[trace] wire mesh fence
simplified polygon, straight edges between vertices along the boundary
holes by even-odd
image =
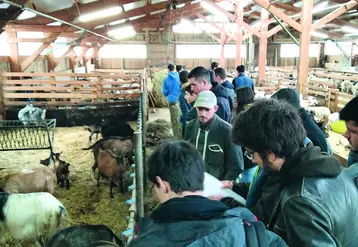
[[[6,120],[0,121],[0,151],[32,150],[50,149],[52,153],[53,147],[54,137],[56,125],[56,119],[48,119],[50,120],[31,121],[27,121],[25,126],[22,121],[18,120]]]

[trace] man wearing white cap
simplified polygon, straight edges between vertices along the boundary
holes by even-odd
[[[232,143],[231,138],[231,125],[215,114],[218,109],[217,103],[217,99],[213,92],[209,91],[202,91],[197,96],[194,106],[199,117],[188,122],[186,128],[184,138],[186,140],[193,144],[201,154],[203,159],[205,162],[205,171],[220,180],[235,180],[243,170],[244,165],[242,152],[240,147]]]

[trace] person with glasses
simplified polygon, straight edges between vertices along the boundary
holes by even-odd
[[[306,133],[297,110],[289,103],[272,99],[266,99],[254,103],[248,110],[241,113],[234,123],[232,137],[234,142],[245,147],[247,151],[246,155],[261,167],[264,173],[269,175],[267,182],[272,182],[271,178],[275,178],[278,189],[275,196],[276,200],[268,222],[268,229],[274,231],[284,239],[289,246],[342,246],[349,247],[358,246],[358,192],[352,180],[343,170],[337,159],[326,153],[321,153],[321,149],[312,144],[304,145]]]
[[[217,99],[212,91],[202,91],[197,95],[194,107],[196,109],[198,116],[197,118],[187,123],[184,138],[196,147],[199,152],[200,152],[205,163],[205,171],[220,180],[235,180],[243,170],[244,164],[241,147],[232,143],[231,138],[231,126],[214,113],[218,110]]]
[[[266,230],[262,222],[258,222],[255,216],[245,207],[239,207],[232,209],[219,201],[211,200],[203,196],[204,170],[204,164],[200,154],[194,146],[184,141],[168,141],[163,143],[152,153],[147,162],[148,166],[147,176],[149,181],[153,184],[154,194],[160,204],[149,217],[141,218],[136,228],[137,234],[129,244],[128,247],[153,246],[194,246],[217,247],[267,246],[276,247],[287,247],[284,241],[278,236],[270,231]]]

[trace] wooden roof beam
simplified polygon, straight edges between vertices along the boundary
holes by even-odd
[[[235,38],[232,34],[228,32],[221,26],[220,26],[217,24],[213,22],[208,19],[203,15],[200,13],[195,14],[198,15],[196,16],[204,20],[208,23],[215,27],[216,28],[222,31],[229,37],[234,40],[235,40]]]
[[[21,71],[25,71],[32,63],[41,53],[44,50],[53,42],[54,42],[59,34],[60,33],[52,33],[47,37],[52,41],[44,43],[32,54],[32,55],[28,57],[22,62],[21,63]]]
[[[320,19],[312,24],[311,31],[312,31],[316,30],[320,28],[324,25],[330,22],[339,16],[345,13],[354,7],[358,5],[358,1],[356,0],[348,2],[346,5],[344,5],[342,6],[330,13]]]
[[[260,32],[256,29],[251,27],[250,25],[243,21],[241,24],[239,20],[237,20],[237,17],[229,12],[228,12],[219,6],[214,2],[211,0],[204,1],[212,7],[216,9],[233,21],[241,25],[250,32],[251,32],[255,35],[259,37],[260,37]]]
[[[258,4],[263,8],[275,15],[282,20],[287,23],[295,29],[300,32],[301,32],[301,25],[290,17],[285,14],[282,12],[277,8],[268,2],[267,2],[264,0],[253,0],[254,2]]]
[[[207,35],[212,38],[219,43],[221,42],[221,39],[212,34],[208,32],[202,28],[197,26],[198,25],[194,24],[196,23],[190,20],[187,20],[187,21],[197,28],[202,31]]]

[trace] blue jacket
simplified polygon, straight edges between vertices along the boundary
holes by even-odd
[[[188,112],[192,109],[193,106],[186,101],[185,96],[186,94],[184,90],[182,90],[179,96],[179,101],[181,112],[182,113],[180,117],[180,122],[183,128],[184,126],[185,128],[185,124],[187,119]]]
[[[227,91],[224,87],[219,84],[213,81],[211,91],[214,93],[217,99],[217,104],[219,108],[217,112],[216,113],[218,116],[224,120],[229,123],[231,122],[231,112],[229,100],[229,96]]]
[[[168,75],[168,77],[164,79],[162,90],[164,96],[167,97],[168,102],[171,103],[176,103],[178,102],[178,98],[181,90],[181,88],[179,80],[179,74],[175,72],[169,72]]]
[[[162,204],[152,212],[151,217],[142,219],[139,223],[139,231],[137,236],[129,243],[129,247],[153,246],[160,247],[167,247],[165,246],[178,247],[186,246],[195,247],[204,246],[209,247],[213,246],[218,247],[225,247],[229,246],[234,247],[251,246],[246,243],[246,231],[244,225],[244,221],[249,222],[256,222],[254,215],[248,209],[241,207],[230,209],[224,204],[218,201],[210,200],[204,197],[198,196],[186,196],[182,198],[174,198],[167,201]],[[272,232],[265,230],[268,244],[267,247],[282,247],[287,246],[282,239]]]
[[[239,77],[234,78],[233,82],[235,89],[239,89],[239,88],[247,86],[251,87],[254,92],[254,86],[252,80],[243,73],[241,73],[237,76]]]
[[[234,89],[235,91],[234,85],[227,80],[225,82],[221,84],[226,90],[228,93],[228,98],[231,111],[233,110],[235,94],[235,93]]]

